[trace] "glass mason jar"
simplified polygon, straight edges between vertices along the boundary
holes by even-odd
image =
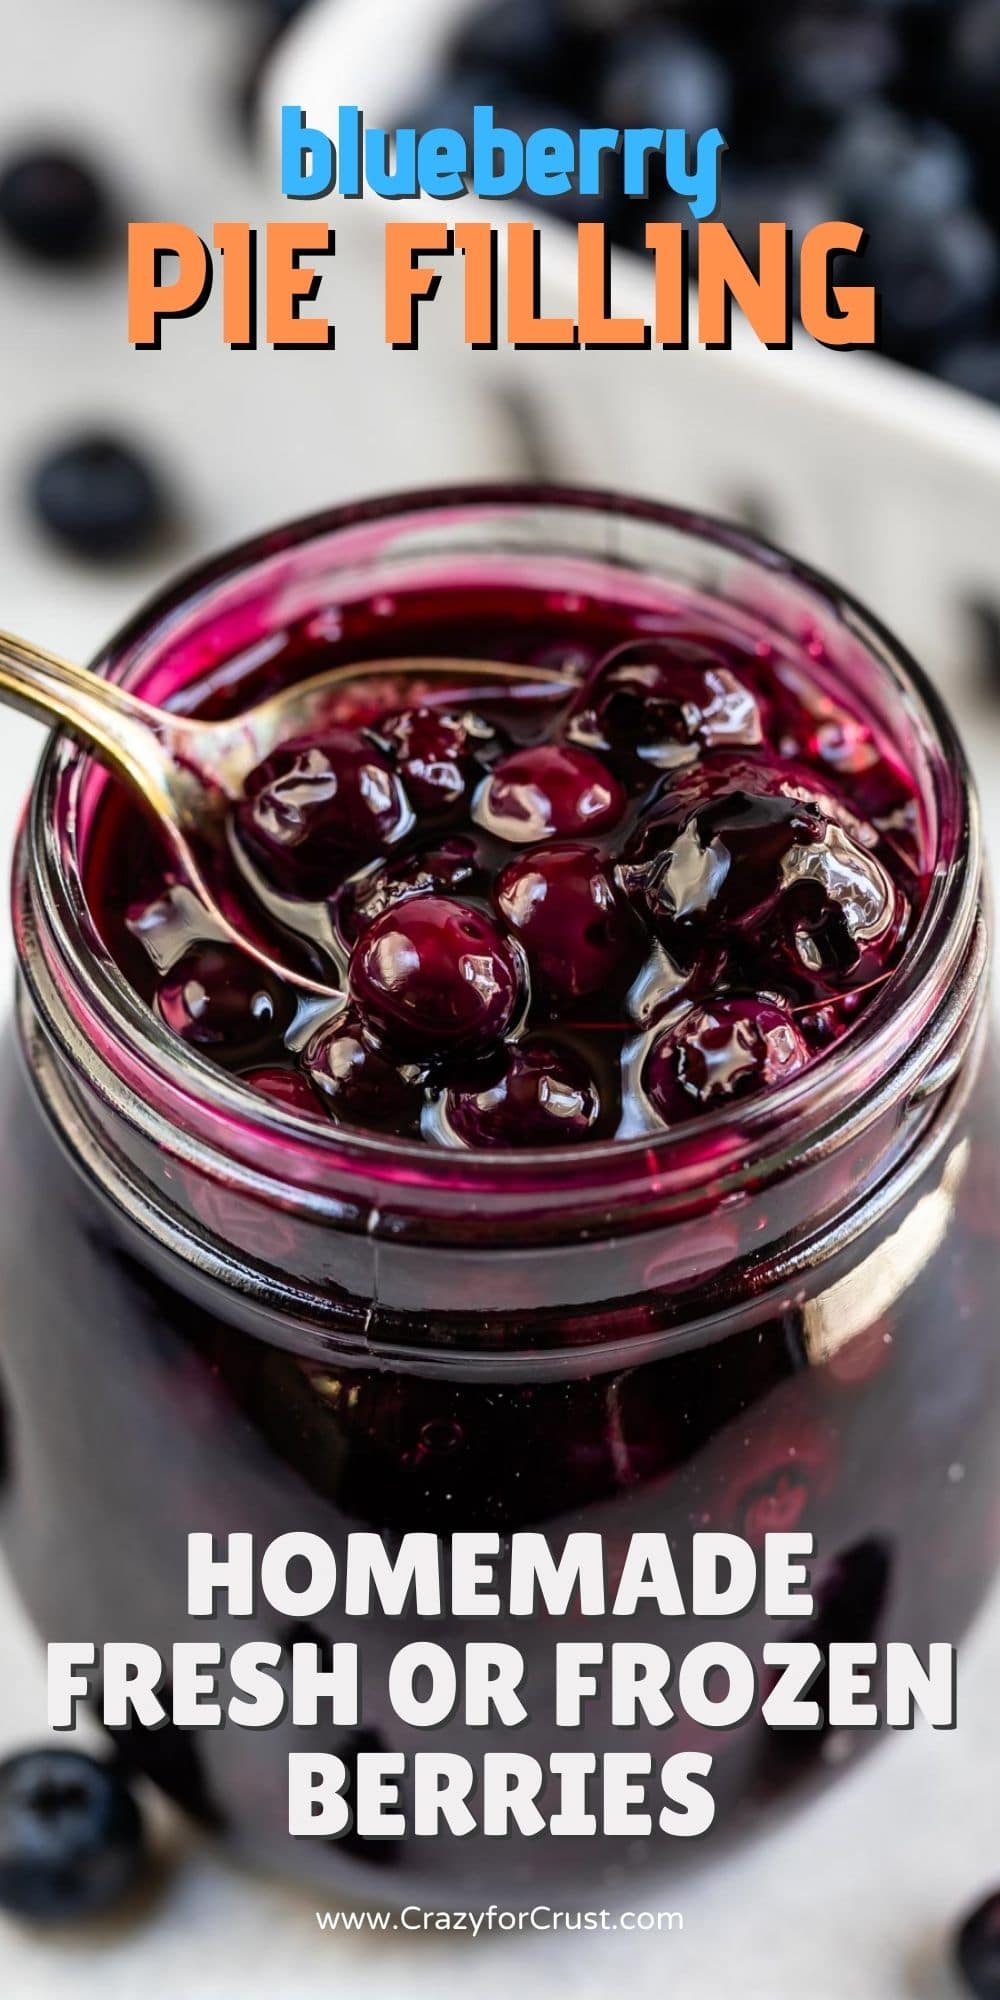
[[[96,667],[156,701],[211,687],[217,710],[242,706],[283,633],[306,618],[336,651],[359,603],[382,621],[365,657],[397,653],[406,607],[459,580],[468,596],[512,575],[544,586],[565,630],[585,600],[652,610],[679,581],[815,644],[895,740],[920,788],[936,852],[928,899],[901,964],[842,1043],[789,1084],[659,1136],[546,1153],[452,1152],[321,1124],[249,1091],[167,1034],[112,962],[83,889],[86,852],[107,778],[59,736],[45,752],[18,848],[13,897],[20,972],[14,1026],[3,1063],[6,1150],[0,1224],[4,1422],[2,1533],[21,1593],[47,1638],[143,1640],[165,1654],[182,1638],[360,1639],[368,1702],[358,1731],[132,1729],[123,1750],[239,1850],[355,1894],[513,1901],[538,1889],[636,1870],[636,1844],[613,1839],[296,1840],[287,1835],[288,1750],[422,1749],[428,1739],[395,1719],[384,1692],[389,1656],[417,1636],[457,1649],[487,1630],[449,1621],[317,1619],[305,1632],[261,1606],[251,1622],[186,1618],[186,1534],[252,1531],[259,1549],[284,1532],[317,1532],[341,1552],[349,1529],[500,1532],[600,1530],[612,1573],[634,1531],[668,1531],[681,1572],[694,1529],[813,1531],[815,1617],[789,1631],[818,1641],[958,1638],[997,1559],[999,1350],[995,1335],[998,1098],[985,1034],[988,956],[978,815],[963,755],[934,691],[874,621],[832,587],[740,533],[666,508],[591,494],[485,489],[380,501],[299,525],[233,553],[184,581],[113,642]],[[753,1714],[739,1729],[614,1732],[599,1701],[572,1748],[711,1751],[716,1824],[694,1843],[653,1834],[648,1859],[660,1867],[707,1847],[842,1764],[872,1733],[777,1734]],[[519,1622],[529,1714],[515,1747],[544,1760],[554,1748],[547,1680],[557,1625],[542,1618]],[[728,1636],[759,1660],[767,1624],[759,1604],[734,1621],[636,1620],[628,1631],[679,1654],[702,1638]],[[478,1757],[486,1741],[457,1721],[434,1731],[430,1746]],[[573,1630],[607,1643],[623,1634],[598,1617]]]

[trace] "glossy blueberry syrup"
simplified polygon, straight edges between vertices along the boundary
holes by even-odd
[[[600,1533],[613,1579],[634,1533],[665,1534],[686,1575],[693,1532],[811,1534],[814,1616],[777,1627],[763,1600],[707,1627],[646,1602],[634,1622],[520,1620],[528,1716],[512,1747],[544,1762],[567,1744],[551,1718],[552,1644],[561,1636],[664,1645],[673,1662],[707,1638],[726,1638],[759,1664],[774,1638],[916,1646],[959,1638],[997,1565],[1000,1361],[994,1335],[998,1180],[995,1070],[975,1029],[985,976],[941,883],[975,887],[979,854],[962,821],[963,767],[828,598],[788,591],[779,559],[741,568],[737,584],[801,621],[792,635],[649,574],[646,537],[613,512],[570,542],[634,552],[635,564],[535,554],[518,511],[487,557],[451,495],[400,545],[386,527],[339,545],[340,599],[377,573],[381,596],[325,605],[311,547],[269,549],[265,575],[228,577],[123,642],[147,698],[222,717],[327,668],[351,666],[318,730],[254,776],[210,862],[227,914],[282,961],[325,977],[336,997],[306,1000],[213,936],[124,791],[90,770],[75,797],[86,897],[123,972],[190,1062],[137,1061],[132,1012],[95,1083],[74,1034],[61,1045],[40,1005],[0,1071],[6,1129],[0,1250],[9,1295],[0,1365],[8,1413],[0,1527],[21,1590],[44,1637],[206,1638],[187,1614],[183,1553],[190,1532],[319,1533],[340,1553],[348,1532],[492,1532]],[[818,1730],[774,1731],[756,1710],[738,1729],[613,1727],[607,1700],[588,1705],[576,1748],[709,1754],[717,1819],[705,1841],[452,1837],[289,1841],[288,1754],[425,1748],[384,1698],[389,1664],[420,1623],[371,1615],[361,1633],[365,1693],[357,1727],[116,1731],[120,1751],[239,1851],[347,1894],[467,1907],[575,1900],[595,1877],[614,1892],[747,1832],[783,1799],[834,1774],[884,1733],[842,1730],[826,1715]],[[337,1608],[300,1625],[258,1601],[252,1621],[214,1621],[220,1645],[343,1637]],[[28,874],[16,906],[29,1000],[55,952]],[[378,663],[403,655],[494,661],[487,675],[397,675]],[[878,1103],[834,1125],[850,1037]],[[459,1704],[432,1746],[473,1758],[510,1740],[467,1729]],[[911,1066],[912,984],[936,943],[930,1018]],[[245,1086],[238,1112],[215,1103],[206,1058]],[[468,1624],[444,1614],[433,1629],[462,1672]],[[708,568],[699,527],[684,573]],[[832,657],[807,617],[827,618]]]
[[[222,904],[242,928],[338,989],[333,1001],[305,1002],[216,937],[129,803],[110,794],[92,847],[89,888],[113,953],[161,1020],[184,1041],[285,1106],[358,1127],[451,1147],[550,1147],[654,1132],[790,1081],[847,1033],[902,954],[926,892],[927,842],[916,787],[899,757],[849,698],[809,634],[798,649],[733,611],[691,597],[671,601],[660,616],[524,588],[463,588],[400,599],[388,627],[383,605],[355,608],[352,629],[332,645],[311,627],[288,632],[265,672],[236,656],[197,705],[208,714],[355,658],[370,662],[332,694],[329,717],[257,766],[230,816],[225,847],[208,858]],[[496,669],[380,674],[376,650],[494,662]]]

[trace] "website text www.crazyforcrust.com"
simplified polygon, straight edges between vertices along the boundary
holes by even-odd
[[[326,1932],[444,1932],[479,1937],[482,1933],[531,1931],[543,1933],[586,1931],[654,1932],[660,1934],[684,1931],[684,1917],[680,1911],[651,1910],[559,1909],[544,1905],[514,1910],[493,1905],[479,1910],[429,1909],[409,1904],[397,1912],[375,1909],[317,1910],[315,1914],[318,1930]]]

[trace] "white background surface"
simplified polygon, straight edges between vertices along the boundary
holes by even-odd
[[[1000,1720],[995,1694],[1000,1646],[1000,1604],[997,1600],[962,1653],[958,1732],[900,1738],[751,1852],[658,1898],[684,1914],[683,1935],[364,1940],[318,1934],[311,1900],[235,1874],[164,1813],[159,1820],[169,1861],[159,1893],[136,1924],[52,1941],[0,1925],[0,1991],[16,2000],[235,2000],[366,1994],[366,2000],[425,2000],[475,1989],[481,2000],[567,1992],[596,2000],[625,1985],[636,2000],[941,2000],[953,1990],[942,1959],[948,1929],[960,1909],[1000,1878]],[[441,427],[424,356],[386,355],[365,336],[372,317],[339,313],[337,357],[230,356],[220,348],[214,322],[189,326],[157,356],[131,356],[125,346],[121,265],[67,286],[0,256],[0,623],[85,656],[169,569],[260,525],[358,492],[438,477],[517,470],[518,449],[491,420],[473,416],[460,369],[450,384],[447,426]],[[0,77],[0,150],[39,126],[84,133],[117,168],[127,214],[209,221],[280,213],[273,189],[224,131],[213,144],[210,128],[241,47],[252,0],[33,0],[30,8],[4,0],[4,61]],[[177,487],[179,531],[147,564],[94,573],[54,558],[30,527],[17,499],[21,468],[52,434],[102,415],[145,437]],[[0,1751],[41,1737],[44,1711],[41,1653],[0,1576]],[[955,659],[927,661],[950,690],[978,768],[994,850],[1000,852],[1000,680],[992,696]],[[31,726],[0,715],[0,862],[5,870],[17,814],[41,737]],[[935,496],[931,479],[920,511],[932,525]],[[4,931],[2,982],[9,987],[9,949]]]

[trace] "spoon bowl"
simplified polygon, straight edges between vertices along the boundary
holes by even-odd
[[[229,808],[240,801],[249,773],[283,744],[321,731],[333,695],[361,675],[400,675],[504,685],[512,681],[547,692],[555,685],[569,689],[571,679],[560,670],[456,657],[396,657],[336,666],[278,693],[229,719],[208,722],[155,707],[127,690],[14,635],[0,631],[0,701],[69,733],[133,790],[158,822],[183,882],[202,905],[211,935],[230,943],[291,986],[329,998],[341,990],[276,959],[237,928],[223,911],[207,881],[195,848],[224,844]],[[253,874],[241,865],[241,874],[253,892]]]

